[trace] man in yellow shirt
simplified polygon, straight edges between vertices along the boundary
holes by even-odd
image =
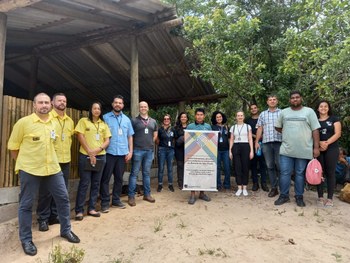
[[[56,203],[59,218],[61,226],[60,235],[64,238],[73,243],[79,243],[80,239],[71,231],[69,198],[57,157],[54,146],[54,141],[57,139],[55,131],[55,127],[52,122],[52,118],[49,114],[51,108],[49,95],[42,93],[38,93],[34,98],[33,107],[35,112],[28,116],[21,118],[14,126],[8,143],[8,147],[12,156],[16,161],[15,170],[19,175],[20,183],[20,191],[18,215],[19,229],[19,235],[24,252],[28,255],[33,256],[37,254],[37,249],[32,240],[32,233],[31,229],[32,223],[32,206],[41,184],[50,191]]]
[[[66,113],[67,100],[65,94],[61,93],[57,93],[53,95],[52,104],[53,108],[50,114],[52,118],[52,123],[55,125],[56,139],[54,143],[57,156],[61,170],[63,174],[66,187],[68,191],[68,182],[70,170],[71,153],[72,137],[74,133],[74,122]],[[45,231],[49,230],[48,225],[57,224],[59,223],[56,205],[49,190],[43,187],[45,185],[42,184],[39,191],[39,197],[38,201],[37,212],[39,231]]]

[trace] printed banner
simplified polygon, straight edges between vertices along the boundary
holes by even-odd
[[[217,153],[218,135],[218,131],[207,131],[185,130],[185,152],[184,175],[184,185],[183,190],[200,191],[217,191],[217,182],[216,178],[217,170]]]

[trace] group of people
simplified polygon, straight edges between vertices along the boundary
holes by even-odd
[[[37,215],[40,231],[47,231],[50,225],[59,223],[61,227],[61,236],[70,242],[79,243],[80,239],[71,231],[68,180],[70,170],[72,137],[76,134],[80,144],[78,165],[80,177],[75,204],[75,220],[83,221],[86,196],[90,185],[90,191],[86,215],[99,218],[101,213],[109,213],[110,206],[123,209],[127,206],[120,199],[126,162],[131,161],[131,169],[128,187],[128,205],[136,206],[135,194],[138,174],[142,169],[143,191],[143,200],[152,203],[156,202],[151,194],[150,175],[154,154],[155,144],[158,144],[158,193],[163,190],[164,167],[167,163],[168,189],[173,192],[174,188],[172,163],[175,156],[177,167],[177,185],[182,190],[184,182],[184,130],[212,130],[218,132],[217,182],[217,190],[231,190],[230,178],[231,174],[230,159],[232,160],[238,189],[235,196],[248,196],[249,168],[251,170],[254,192],[261,187],[271,198],[280,194],[274,205],[279,205],[289,202],[289,192],[292,174],[295,178],[295,198],[298,206],[305,206],[303,196],[305,179],[304,174],[308,160],[318,157],[323,167],[325,180],[317,188],[319,205],[332,206],[332,201],[336,179],[335,173],[341,173],[349,167],[349,159],[340,158],[338,140],[341,135],[341,125],[339,119],[333,115],[330,103],[321,100],[315,112],[310,108],[303,106],[301,93],[293,90],[290,94],[290,107],[282,110],[277,107],[279,101],[275,95],[268,96],[267,101],[268,109],[260,113],[256,104],[250,105],[251,118],[245,119],[243,110],[236,113],[236,123],[231,127],[227,127],[227,118],[223,112],[215,111],[211,117],[212,126],[205,122],[205,111],[202,107],[195,110],[195,122],[189,124],[189,115],[182,111],[178,116],[175,126],[171,126],[171,116],[167,113],[163,118],[162,125],[158,127],[157,121],[149,116],[149,108],[146,101],[139,102],[139,115],[131,119],[123,113],[124,98],[119,95],[114,97],[112,103],[112,111],[102,115],[102,105],[98,102],[92,102],[88,117],[81,118],[75,127],[71,118],[66,114],[67,98],[63,93],[56,93],[51,100],[46,93],[38,93],[33,100],[34,113],[19,120],[14,126],[7,146],[16,162],[16,171],[19,175],[21,188],[18,213],[19,221],[19,234],[24,252],[29,255],[35,255],[38,251],[32,240],[32,207],[37,193],[39,192]],[[212,200],[204,191],[200,191],[198,198],[207,202]],[[191,191],[188,203],[192,205],[196,202],[195,191]],[[110,197],[109,184],[112,174],[114,178],[112,195]],[[327,199],[323,197],[323,184],[327,184]],[[96,206],[99,195],[101,200],[101,210],[97,211]],[[221,177],[221,163],[223,163],[224,181]],[[267,173],[270,180],[271,190],[267,185]]]

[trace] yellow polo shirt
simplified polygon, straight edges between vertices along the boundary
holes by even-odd
[[[80,119],[76,127],[75,126],[75,131],[76,133],[80,133],[84,135],[88,145],[91,149],[95,149],[101,147],[105,140],[107,138],[111,137],[111,133],[109,128],[107,124],[100,119],[95,123],[91,122],[88,118],[85,117]],[[80,153],[87,155],[89,155],[88,154],[81,145],[80,148]],[[105,150],[104,150],[100,152],[100,155],[106,154]]]
[[[55,128],[52,122],[52,117],[50,116],[48,121],[44,122],[34,113],[31,115],[21,118],[14,126],[8,142],[8,150],[19,150],[18,156],[16,161],[15,170],[17,174],[20,169],[30,174],[38,176],[46,176],[55,174],[61,171],[54,146],[54,141],[56,137]]]
[[[55,129],[57,138],[55,142],[55,148],[57,156],[59,163],[69,163],[71,160],[71,151],[72,139],[72,135],[74,135],[74,123],[72,119],[65,113],[63,117],[59,116],[57,112],[53,110],[49,113],[52,117],[52,121],[55,126]]]

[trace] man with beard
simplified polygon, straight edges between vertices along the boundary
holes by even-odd
[[[8,142],[8,147],[14,160],[16,161],[15,172],[19,174],[20,184],[20,192],[18,213],[19,235],[24,252],[28,255],[33,256],[37,254],[37,249],[32,240],[32,233],[31,229],[32,223],[32,207],[40,186],[46,188],[52,195],[57,206],[57,210],[61,227],[60,230],[60,236],[73,243],[79,243],[80,239],[71,231],[70,216],[70,204],[67,190],[55,150],[54,140],[57,140],[55,126],[49,113],[51,109],[50,100],[49,96],[44,93],[40,93],[34,97],[33,105],[34,113],[28,116],[21,118],[14,126]]]
[[[295,190],[295,197],[297,206],[304,207],[305,205],[303,198],[305,179],[305,169],[309,160],[317,157],[320,155],[319,144],[320,138],[318,129],[320,126],[318,119],[313,109],[306,107],[302,105],[302,97],[300,91],[291,91],[289,101],[290,107],[283,110],[280,115],[275,125],[276,130],[282,133],[282,143],[280,149],[280,168],[281,172],[280,177],[280,197],[273,203],[276,205],[281,205],[290,201],[289,196],[289,192],[291,181],[291,177],[293,170],[295,173],[295,182],[294,186]]]
[[[68,182],[70,171],[71,153],[72,137],[74,133],[74,122],[66,113],[67,100],[65,94],[61,93],[58,93],[53,95],[52,103],[53,109],[50,113],[56,132],[55,149],[61,170],[63,174],[65,185],[68,191]],[[39,227],[39,231],[45,231],[49,230],[48,225],[57,224],[59,223],[56,205],[48,189],[41,185],[39,192],[39,196],[37,210],[37,214]]]
[[[101,213],[109,213],[110,198],[109,189],[109,184],[112,172],[114,176],[114,180],[112,196],[112,207],[123,209],[125,208],[125,204],[121,202],[120,198],[122,190],[123,180],[123,176],[125,168],[125,163],[129,161],[132,157],[133,149],[133,137],[134,131],[130,120],[122,111],[124,107],[124,98],[120,95],[116,95],[113,100],[112,105],[113,110],[102,117],[109,127],[112,134],[109,145],[106,150],[106,164],[102,175],[100,188],[101,202]]]

